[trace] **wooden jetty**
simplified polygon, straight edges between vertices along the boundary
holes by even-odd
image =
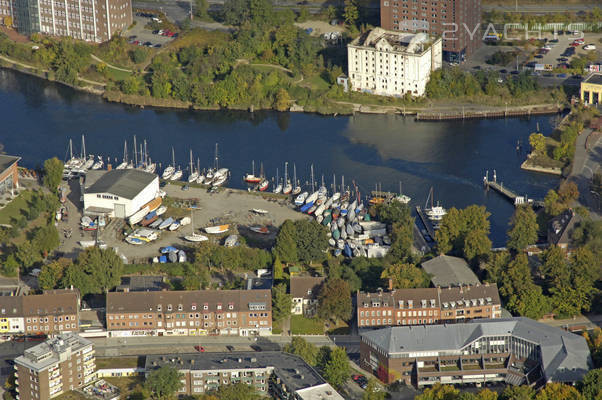
[[[496,172],[494,169],[493,176],[493,180],[489,180],[488,170],[483,178],[483,183],[486,188],[491,188],[505,197],[512,201],[515,206],[516,207],[521,205],[528,204],[538,207],[543,207],[543,201],[536,201],[530,198],[526,195],[519,195],[510,189],[506,187],[504,187],[503,182],[497,182]]]
[[[432,224],[420,206],[416,206],[416,211],[418,215],[422,221],[428,233],[431,237],[434,242],[435,238],[435,232]]]

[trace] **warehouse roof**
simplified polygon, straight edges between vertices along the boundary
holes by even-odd
[[[576,381],[581,379],[590,368],[591,364],[591,359],[588,345],[583,337],[524,317],[517,318],[476,320],[460,324],[431,325],[398,327],[393,327],[362,333],[362,340],[390,355],[426,351],[442,351],[459,350],[464,348],[483,336],[494,336],[509,335],[540,345],[542,368],[547,378],[556,381]]]
[[[154,180],[157,179],[157,175],[136,169],[124,169],[120,170],[114,170],[105,172],[102,176],[85,189],[85,192],[89,194],[94,193],[107,193],[127,199],[132,199],[137,195]]]
[[[422,267],[426,272],[432,276],[431,280],[434,286],[443,287],[466,285],[478,285],[480,282],[475,274],[469,267],[465,260],[455,257],[445,255],[441,255],[423,263],[422,262]]]
[[[20,157],[7,155],[0,155],[0,173],[4,171],[17,162],[21,159]]]

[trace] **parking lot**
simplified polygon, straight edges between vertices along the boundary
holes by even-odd
[[[149,18],[135,15],[133,20],[137,23],[123,34],[127,37],[129,42],[134,44],[143,45],[147,47],[153,47],[157,48],[162,47],[174,39],[174,37],[164,36],[155,33],[151,30],[144,27],[152,20]]]

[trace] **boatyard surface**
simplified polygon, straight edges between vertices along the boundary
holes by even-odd
[[[289,198],[270,194],[250,193],[240,190],[224,188],[215,193],[209,193],[206,188],[191,187],[187,190],[182,190],[182,185],[168,184],[162,189],[167,193],[166,204],[172,204],[164,216],[183,217],[192,214],[195,232],[204,234],[214,241],[221,240],[223,236],[206,234],[201,228],[219,224],[231,224],[229,233],[224,234],[238,233],[265,247],[271,247],[279,226],[287,219],[309,218],[295,210]],[[132,245],[124,242],[123,229],[127,227],[124,221],[119,219],[112,219],[97,236],[109,247],[118,249],[118,253],[126,256],[128,262],[148,262],[150,258],[159,255],[160,247],[173,246],[179,248],[190,247],[195,244],[183,240],[183,236],[191,234],[191,225],[185,226],[176,231],[161,230],[158,240],[140,245]],[[66,257],[74,258],[83,249],[78,242],[82,240],[93,240],[96,236],[96,232],[81,231],[79,225],[82,206],[79,200],[79,184],[72,180],[70,184],[71,193],[68,197],[70,214],[68,223],[61,221],[58,226],[62,239],[60,250]],[[266,236],[249,231],[246,227],[258,225],[265,226],[271,231]],[[262,209],[269,212],[264,215],[256,214],[251,209]],[[176,207],[183,203],[194,204],[194,208]],[[66,238],[63,231],[71,229],[71,238]]]

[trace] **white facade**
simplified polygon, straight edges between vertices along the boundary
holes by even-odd
[[[387,31],[380,28],[374,28],[371,32],[356,39],[348,45],[348,74],[352,90],[361,91],[384,96],[404,96],[407,92],[414,96],[423,96],[431,72],[442,67],[442,43],[441,38],[430,38],[424,33],[412,34],[408,33]]]
[[[318,303],[318,299],[302,298],[293,298],[292,300],[293,306],[291,312],[295,315],[300,315],[313,316],[316,311]]]
[[[107,210],[106,214],[110,217],[126,218],[132,215],[149,202],[159,196],[159,178],[157,175],[155,179],[140,191],[131,199],[121,197],[113,193],[101,193],[93,192],[84,194],[84,210]]]
[[[0,334],[8,333],[11,334],[17,334],[25,332],[25,325],[23,317],[7,317],[5,318],[0,315]]]

